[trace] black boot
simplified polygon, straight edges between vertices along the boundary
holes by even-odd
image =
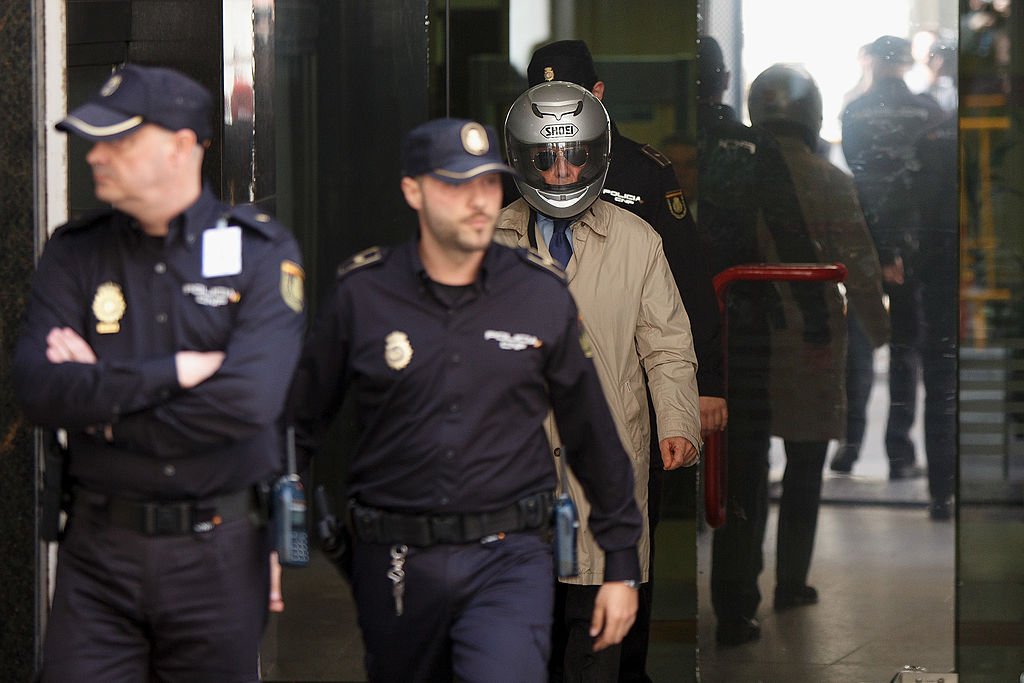
[[[818,602],[818,594],[815,588],[807,585],[799,586],[780,586],[775,589],[774,606],[774,610],[777,612],[793,608],[814,604]]]
[[[843,444],[836,453],[830,464],[830,470],[836,473],[845,474],[851,473],[854,464],[858,458],[859,444]]]

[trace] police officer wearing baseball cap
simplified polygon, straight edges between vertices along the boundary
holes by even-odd
[[[347,512],[354,537],[351,580],[366,650],[366,668],[370,681],[538,681],[546,679],[554,575],[549,531],[556,475],[543,424],[551,407],[567,444],[566,457],[592,498],[591,526],[607,554],[609,588],[592,620],[600,648],[621,640],[636,614],[636,592],[624,584],[639,578],[636,550],[642,519],[631,494],[632,470],[609,415],[578,313],[560,268],[533,252],[491,243],[502,198],[501,175],[515,172],[503,163],[495,130],[465,119],[436,119],[416,127],[403,139],[401,191],[418,218],[418,237],[397,247],[367,249],[343,264],[304,349],[290,401],[301,456],[312,455],[349,389],[353,392],[362,433],[349,465]]]
[[[148,123],[173,131],[185,129],[191,130],[200,144],[212,139],[211,118],[211,97],[203,86],[173,69],[127,64],[112,75],[95,95],[56,125],[57,129],[75,134],[93,142],[110,141],[126,137]]]
[[[92,170],[97,198],[111,205],[57,228],[40,259],[13,367],[16,394],[27,416],[39,426],[67,432],[68,520],[60,547],[53,607],[48,619],[41,676],[43,681],[100,680],[258,681],[258,648],[267,616],[270,546],[258,490],[281,471],[283,447],[279,426],[288,385],[300,351],[303,326],[303,273],[296,243],[288,230],[254,207],[228,207],[203,186],[201,172],[204,144],[212,138],[211,96],[201,85],[172,69],[127,65],[111,75],[98,93],[56,125],[94,143],[86,158]]]
[[[706,257],[688,204],[668,158],[652,146],[635,141],[623,135],[611,121],[611,156],[601,198],[629,211],[648,222],[658,233],[676,284],[690,320],[698,363],[697,376],[703,433],[723,430],[727,420],[722,361],[720,316]],[[599,77],[589,48],[583,40],[560,40],[538,47],[533,54],[527,72],[530,87],[549,81],[568,81],[585,88],[603,101],[607,86]],[[654,582],[652,578],[641,586],[639,618],[624,643],[620,667],[620,681],[650,680],[645,672]],[[659,520],[664,468],[660,458],[654,457],[651,461],[648,483],[648,513],[651,538]],[[651,453],[657,453],[659,440],[652,403],[648,402],[651,416]]]
[[[944,113],[932,96],[912,93],[903,78],[913,62],[910,41],[896,36],[882,35],[864,49],[870,57],[871,85],[861,96],[851,101],[841,115],[843,151],[881,261],[891,322],[889,389],[890,405],[885,438],[890,480],[924,477],[909,430],[915,419],[917,387],[920,377],[921,352],[926,334],[921,305],[920,246],[933,237],[923,232],[931,227],[922,223],[917,182],[921,168],[918,144],[924,134],[943,120]],[[873,380],[872,347],[867,335],[851,318],[848,354],[846,440],[829,465],[833,471],[849,473],[859,455],[866,426],[866,407]],[[936,502],[948,510],[949,497],[953,495],[954,452],[944,445],[926,450],[944,455],[929,466],[929,479],[935,482]],[[931,410],[926,410],[926,424],[948,433],[944,407],[949,399],[930,395]],[[948,376],[934,387],[949,387]]]

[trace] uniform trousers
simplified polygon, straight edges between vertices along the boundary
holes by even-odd
[[[618,682],[623,683],[650,683],[651,679],[645,670],[650,640],[650,629],[653,605],[655,558],[655,534],[660,518],[665,475],[664,465],[660,453],[660,441],[657,429],[657,421],[652,398],[648,389],[647,396],[650,419],[651,440],[649,466],[647,515],[649,531],[648,579],[638,587],[638,607],[635,621],[622,642]]]
[[[926,258],[924,265],[927,269],[922,276],[921,305],[923,316],[923,330],[921,346],[922,378],[925,390],[924,413],[924,437],[928,469],[929,488],[932,501],[945,501],[953,498],[956,481],[957,422],[958,310],[958,283],[955,277],[948,276],[950,254],[956,254],[956,232],[950,232],[932,240],[924,251]]]
[[[776,581],[779,588],[796,590],[806,585],[812,557],[821,498],[822,474],[829,441],[799,441],[785,440],[786,462],[778,515],[776,561]]]
[[[768,483],[771,412],[769,398],[770,337],[767,320],[757,315],[748,307],[742,307],[738,316],[731,315],[728,336],[728,375],[727,398],[729,409],[729,422],[726,430],[727,494],[726,518],[724,524],[714,531],[712,545],[711,590],[712,605],[718,621],[732,621],[754,617],[761,600],[757,579],[763,568],[763,544],[768,508]]]
[[[885,436],[885,445],[890,467],[906,467],[914,464],[916,460],[915,448],[909,434],[916,415],[918,382],[921,378],[921,359],[920,346],[922,338],[921,301],[920,282],[909,278],[901,285],[886,285],[886,291],[889,295],[892,329],[889,359],[889,382],[890,404]]]
[[[955,277],[943,277],[945,270],[935,268],[936,272],[927,271],[924,280],[908,280],[906,284],[890,288],[890,302],[893,330],[890,348],[890,407],[885,439],[890,466],[914,464],[916,458],[910,432],[916,416],[918,382],[924,383],[924,438],[931,499],[944,502],[953,496],[955,486],[956,448],[957,297]],[[953,253],[954,243],[946,253]]]
[[[425,682],[457,680],[461,683],[515,683],[544,681],[550,648],[553,601],[553,563],[551,545],[539,532],[508,533],[504,538],[463,544],[443,544],[423,548],[409,547],[404,564],[397,568],[392,560],[393,545],[354,542],[351,583],[366,651],[365,665],[370,682]],[[394,584],[387,574],[395,568],[405,572],[401,615],[397,614]]]
[[[856,315],[847,315],[847,324],[846,396],[847,400],[846,434],[843,448],[850,449],[854,460],[858,456],[866,429],[867,407],[874,380],[873,348],[869,339],[857,319]]]
[[[556,586],[555,617],[552,654],[548,679],[550,683],[614,683],[619,680],[620,661],[622,645],[609,646],[598,652],[593,651],[594,638],[590,636],[589,629],[596,597],[601,585],[577,585],[558,582]]]
[[[137,683],[141,681],[196,683],[235,683],[259,680],[258,651],[267,616],[270,541],[268,531],[245,518],[223,523],[208,532],[173,536],[151,536],[109,525],[102,507],[78,504],[59,549],[54,600],[46,628],[42,682],[93,681],[108,683]]]

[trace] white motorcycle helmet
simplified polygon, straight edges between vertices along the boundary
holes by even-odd
[[[553,218],[571,218],[580,214],[600,197],[607,174],[611,142],[609,117],[602,103],[586,89],[569,82],[553,81],[536,85],[519,96],[510,109],[506,118],[505,131],[509,163],[519,174],[515,181],[522,196],[537,211]]]

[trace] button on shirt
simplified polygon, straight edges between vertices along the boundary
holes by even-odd
[[[28,417],[41,426],[68,430],[71,476],[88,489],[127,497],[171,500],[203,497],[241,489],[280,471],[283,451],[276,426],[302,342],[301,295],[289,305],[283,295],[288,273],[301,272],[298,248],[289,231],[253,209],[231,209],[205,190],[196,203],[171,223],[167,237],[147,237],[127,214],[108,210],[65,225],[50,238],[35,275],[24,329],[16,347],[13,377],[18,395]],[[229,212],[240,233],[241,271],[208,278],[203,273],[203,233]],[[53,327],[71,327],[92,347],[99,361],[94,365],[77,363],[51,364],[46,358],[46,336]],[[183,350],[226,352],[222,366],[210,379],[187,391],[178,386],[174,354]],[[113,424],[113,443],[104,441],[102,425]]]
[[[534,256],[494,244],[487,250],[480,275],[453,303],[450,290],[430,281],[419,258],[415,241],[385,252],[377,262],[342,274],[318,317],[297,372],[291,400],[300,451],[313,448],[326,431],[351,385],[361,432],[349,469],[349,494],[365,505],[408,513],[471,513],[501,509],[528,495],[556,488],[556,472],[542,423],[552,405],[561,435],[565,435],[568,463],[585,485],[593,506],[591,520],[595,534],[623,579],[637,569],[634,547],[640,531],[640,516],[632,495],[632,468],[617,436],[592,361],[583,354],[578,313],[561,275],[529,262]]]

